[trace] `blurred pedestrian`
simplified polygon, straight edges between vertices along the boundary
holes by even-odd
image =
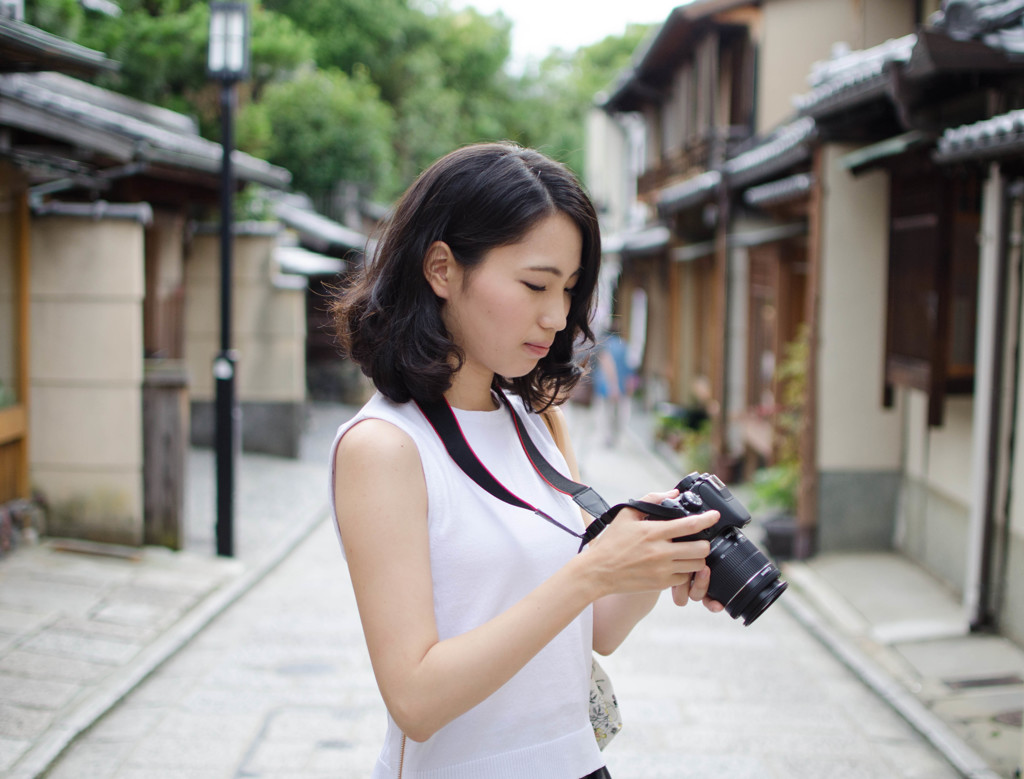
[[[613,320],[604,338],[599,340],[597,350],[597,368],[594,379],[594,393],[597,399],[604,429],[604,444],[609,447],[617,445],[629,419],[632,394],[635,384],[635,373],[628,360],[628,345],[621,339],[617,321]]]
[[[669,586],[680,606],[693,599],[718,612],[722,605],[706,599],[708,542],[671,542],[715,523],[716,512],[662,522],[644,522],[641,513],[628,508],[578,555],[584,522],[573,500],[551,488],[534,469],[517,432],[515,414],[544,458],[579,480],[563,417],[553,403],[565,397],[580,377],[572,355],[577,338],[591,339],[588,322],[600,259],[599,231],[593,206],[569,171],[539,153],[507,144],[480,144],[457,150],[428,168],[403,196],[363,272],[335,303],[342,347],[372,379],[378,392],[338,434],[332,452],[334,510],[378,686],[388,710],[388,732],[372,776],[563,779],[608,777],[588,713],[593,649],[603,654],[614,650]],[[539,509],[535,513],[507,504],[484,491],[448,456],[437,431],[425,417],[425,408],[450,409],[466,445],[488,473]],[[645,496],[654,503],[678,494],[673,490]]]

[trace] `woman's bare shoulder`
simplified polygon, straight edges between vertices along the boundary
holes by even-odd
[[[416,444],[408,433],[393,423],[379,418],[368,418],[358,422],[344,433],[337,447],[335,458],[339,480],[345,475],[349,475],[384,472],[409,476],[421,473],[421,465]]]

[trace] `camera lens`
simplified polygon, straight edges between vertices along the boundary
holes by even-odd
[[[725,605],[727,613],[736,620],[742,618],[745,626],[749,625],[763,613],[787,588],[787,583],[780,580],[780,571],[741,531],[733,527],[727,529],[713,540],[707,560],[711,573],[708,595]]]

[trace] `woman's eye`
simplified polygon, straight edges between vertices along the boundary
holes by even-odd
[[[564,292],[571,297],[576,295],[577,289],[574,287],[570,288],[565,288]]]
[[[546,290],[546,287],[542,285],[538,285],[527,282],[522,282],[526,287],[532,291],[538,292],[542,292]]]

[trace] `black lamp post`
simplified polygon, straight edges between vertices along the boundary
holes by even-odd
[[[221,82],[222,156],[220,204],[220,262],[221,287],[220,348],[213,362],[213,374],[215,381],[215,437],[217,492],[216,538],[218,556],[233,556],[233,533],[235,454],[240,428],[240,415],[236,397],[235,380],[237,369],[237,354],[231,347],[232,307],[231,303],[234,181],[232,165],[233,133],[232,116],[236,82],[247,76],[249,67],[248,38],[248,4],[244,2],[210,2],[210,34],[208,68],[209,75]]]

